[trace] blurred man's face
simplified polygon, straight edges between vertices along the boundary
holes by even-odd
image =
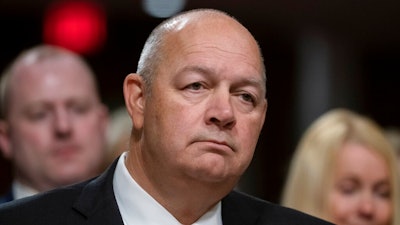
[[[40,191],[81,181],[95,175],[99,172],[99,166],[103,162],[105,133],[107,118],[107,109],[101,104],[95,89],[93,81],[86,70],[74,61],[67,59],[57,59],[50,62],[42,63],[33,67],[19,68],[18,75],[13,77],[11,81],[10,101],[8,113],[8,126],[7,137],[9,141],[9,156],[16,165],[16,174],[23,183],[32,183],[34,188]]]

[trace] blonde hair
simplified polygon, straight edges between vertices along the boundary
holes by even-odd
[[[385,129],[385,134],[389,141],[391,143],[395,150],[398,157],[400,157],[400,129],[399,129],[395,127],[389,127]]]
[[[336,152],[345,142],[354,141],[363,145],[374,151],[382,157],[386,163],[390,172],[391,196],[393,212],[392,219],[392,225],[400,224],[400,194],[399,178],[394,150],[384,135],[382,128],[376,124],[373,120],[346,109],[334,109],[321,116],[309,127],[303,135],[292,158],[285,186],[283,190],[282,201],[282,205],[296,209],[310,214],[315,216],[329,220],[329,215],[325,212],[326,206],[327,187],[332,184],[333,171],[335,168]]]

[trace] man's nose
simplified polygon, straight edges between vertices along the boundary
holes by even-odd
[[[64,137],[70,135],[72,126],[72,119],[70,115],[69,114],[67,109],[62,108],[60,109],[56,109],[54,119],[54,128],[55,132],[58,137]]]
[[[230,93],[226,91],[216,90],[211,96],[208,103],[208,107],[206,111],[206,124],[214,124],[223,129],[231,129],[236,123],[234,108],[232,104],[232,101]]]

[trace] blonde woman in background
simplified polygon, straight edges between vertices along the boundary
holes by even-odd
[[[286,183],[283,192],[282,204],[330,221],[339,225],[361,225],[365,224],[372,225],[400,225],[399,198],[399,179],[395,154],[393,149],[385,137],[382,129],[373,121],[366,117],[345,109],[335,109],[324,114],[312,124],[304,134],[295,152],[289,169]]]

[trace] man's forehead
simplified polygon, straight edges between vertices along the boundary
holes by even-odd
[[[205,10],[203,11],[197,11],[186,13],[170,19],[166,21],[162,24],[161,29],[167,32],[177,32],[185,30],[192,30],[198,28],[212,28],[218,26],[218,24],[225,24],[227,23],[236,24],[236,26],[242,26],[241,24],[231,17],[223,13],[215,11]]]

